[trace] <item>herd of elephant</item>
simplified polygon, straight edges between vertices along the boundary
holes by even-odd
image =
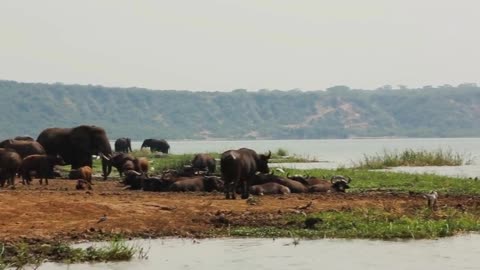
[[[115,152],[112,151],[105,129],[95,126],[82,125],[71,128],[48,128],[42,131],[36,140],[30,137],[20,136],[0,142],[0,186],[4,186],[6,182],[13,187],[16,174],[21,175],[23,184],[30,184],[32,177],[31,173],[35,172],[36,177],[48,184],[48,178],[53,178],[54,166],[59,165],[71,165],[71,170],[69,178],[78,180],[77,189],[91,188],[93,155],[101,156],[102,174],[105,181],[110,174],[113,166],[117,169],[125,185],[132,189],[141,189],[147,191],[200,191],[209,192],[214,191],[225,192],[226,199],[235,199],[236,192],[242,194],[242,198],[248,198],[249,194],[263,195],[270,194],[282,194],[312,192],[344,192],[349,186],[350,178],[341,176],[333,176],[330,180],[299,175],[283,177],[269,172],[268,161],[271,155],[258,154],[253,150],[245,148],[225,151],[220,158],[220,173],[215,174],[216,160],[207,154],[196,154],[189,166],[185,166],[182,170],[166,170],[160,175],[154,176],[148,175],[148,160],[144,158],[135,158],[127,152],[132,151],[130,138],[120,138],[115,141]],[[148,147],[153,152],[169,153],[170,145],[165,140],[147,139],[142,143],[141,148]]]
[[[28,184],[31,182],[31,173],[35,171],[35,174],[40,180],[45,179],[48,185],[48,178],[53,178],[53,169],[55,165],[71,165],[72,170],[77,170],[83,167],[92,167],[93,160],[92,156],[95,155],[102,157],[102,172],[105,180],[111,172],[112,164],[110,160],[115,154],[111,148],[109,140],[104,129],[100,127],[87,125],[82,125],[71,128],[48,128],[44,130],[38,135],[37,139],[27,136],[18,136],[12,139],[4,140],[0,142],[0,185],[3,187],[6,181],[9,185],[14,185],[15,177],[17,173],[22,176],[22,182]],[[146,139],[141,147],[149,147],[153,151],[160,151],[168,154],[169,146],[165,140],[150,139]],[[131,149],[130,142],[128,139],[128,145]]]

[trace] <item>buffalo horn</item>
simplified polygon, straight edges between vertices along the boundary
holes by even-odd
[[[128,173],[132,173],[138,176],[142,175],[142,174],[134,170],[130,170],[126,172]]]
[[[271,155],[271,151],[269,149],[269,154],[265,157],[268,159],[270,159]]]

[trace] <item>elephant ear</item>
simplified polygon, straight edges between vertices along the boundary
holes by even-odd
[[[87,126],[80,126],[75,128],[74,127],[71,131],[70,136],[70,141],[75,148],[83,150],[90,152],[90,151],[92,147],[92,135],[91,128]],[[90,153],[93,154],[95,153]]]

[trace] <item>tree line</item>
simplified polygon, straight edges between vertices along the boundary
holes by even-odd
[[[139,88],[112,88],[93,85],[73,85],[33,83],[22,83],[11,81],[0,81],[0,127],[0,138],[6,138],[21,135],[37,136],[40,131],[48,127],[69,127],[85,124],[97,125],[105,128],[110,138],[126,137],[139,140],[147,138],[184,139],[306,139],[397,136],[406,137],[471,137],[480,135],[480,88],[473,84],[464,84],[457,86],[424,87],[417,89],[410,89],[404,86],[396,88],[386,86],[373,90],[351,89],[345,86],[334,86],[325,91],[275,90],[262,90],[251,92],[241,89],[228,92],[200,92],[165,90],[151,90]]]

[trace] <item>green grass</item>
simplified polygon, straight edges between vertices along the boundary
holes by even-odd
[[[284,226],[272,227],[239,227],[230,229],[230,235],[240,237],[299,237],[311,239],[322,238],[347,238],[382,239],[386,240],[397,239],[432,239],[449,236],[464,232],[480,231],[480,221],[478,213],[463,213],[454,209],[445,209],[440,212],[433,212],[426,208],[418,209],[415,213],[407,215],[390,212],[384,210],[369,208],[359,209],[340,211],[326,211],[312,214],[309,217],[321,218],[322,222],[317,223],[314,228],[310,229],[305,228],[304,223],[306,218],[302,215],[294,215],[286,218]]]
[[[195,154],[192,153],[188,154],[174,154],[156,155],[148,150],[136,150],[131,153],[134,157],[144,157],[148,158],[151,174],[161,174],[161,172],[167,169],[174,169],[178,170],[182,169],[184,165],[189,165]],[[283,150],[278,150],[276,154],[272,152],[270,163],[286,163],[311,162],[314,160],[311,160],[297,156],[283,156],[278,154],[278,152],[283,152]],[[94,172],[99,174],[102,173],[101,159],[93,160],[93,168]],[[216,172],[220,173],[220,163],[219,161],[221,153],[217,153],[211,152],[212,153],[207,153],[217,160],[217,168]],[[70,171],[70,165],[62,167],[64,174],[68,174],[69,169]],[[116,177],[116,170],[112,168],[112,174]]]
[[[384,150],[383,153],[377,154],[370,156],[364,155],[364,158],[354,163],[354,168],[369,169],[381,169],[390,167],[407,166],[457,166],[470,163],[472,161],[466,157],[468,156],[448,150],[440,149],[430,151],[422,150],[407,149],[402,151],[390,151]]]
[[[123,239],[116,239],[101,247],[92,246],[85,248],[75,248],[65,243],[43,244],[32,244],[22,243],[1,245],[3,251],[0,255],[0,269],[6,269],[10,267],[21,269],[28,265],[37,266],[41,265],[45,261],[49,261],[67,263],[96,262],[117,261],[126,261],[130,260],[137,255],[140,258],[146,258],[146,251],[142,248],[127,244]]]
[[[283,148],[280,148],[276,150],[275,153],[278,156],[283,157],[288,156],[288,152],[287,150]]]
[[[472,179],[459,178],[429,174],[413,174],[398,172],[374,171],[359,169],[339,169],[335,170],[327,169],[315,169],[307,170],[285,169],[285,175],[290,172],[290,175],[297,174],[308,174],[311,176],[329,179],[334,175],[341,175],[348,176],[352,178],[348,192],[381,191],[408,192],[428,192],[435,189],[438,193],[457,195],[463,194],[466,195],[480,195],[480,181]]]

